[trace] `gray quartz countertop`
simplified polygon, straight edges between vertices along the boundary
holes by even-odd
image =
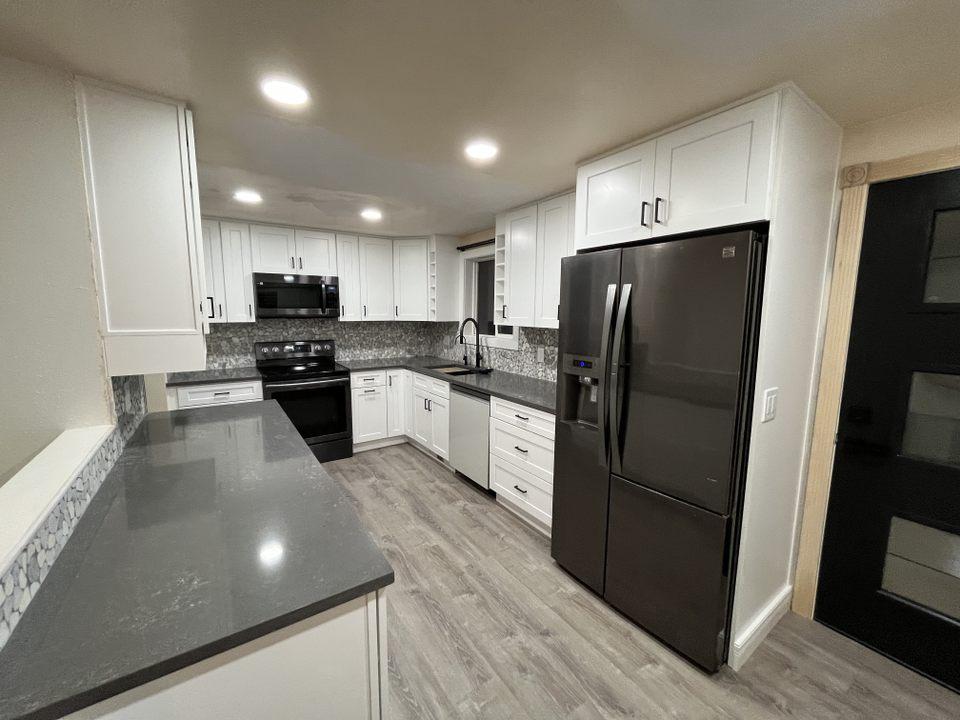
[[[172,373],[167,376],[166,384],[168,387],[221,382],[260,380],[262,375],[254,365],[245,367],[203,370]]]
[[[489,374],[451,376],[431,370],[428,366],[441,365],[449,366],[461,364],[444,358],[429,356],[406,357],[343,361],[340,363],[353,371],[404,368],[445,380],[456,386],[460,386],[479,391],[485,394],[503,398],[550,413],[556,413],[556,383],[511,373],[495,370]]]
[[[0,654],[0,720],[59,717],[390,584],[393,570],[362,524],[338,483],[322,468],[277,403],[273,400],[147,415],[127,445]]]

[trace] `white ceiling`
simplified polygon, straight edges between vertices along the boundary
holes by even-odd
[[[960,1],[951,0],[390,0],[269,1],[185,0],[109,2],[105,0],[0,0],[0,54],[68,69],[187,100],[195,112],[203,212],[342,229],[370,229],[391,234],[462,233],[490,225],[495,212],[573,186],[577,161],[781,81],[793,80],[842,125],[876,118],[960,93]],[[259,95],[257,80],[268,71],[296,75],[311,91],[314,102],[303,112],[278,111]],[[478,135],[493,137],[502,145],[498,162],[480,170],[462,156],[464,141]],[[239,183],[260,189],[266,201],[253,211],[228,197]],[[371,203],[384,209],[384,222],[367,226],[356,214]]]

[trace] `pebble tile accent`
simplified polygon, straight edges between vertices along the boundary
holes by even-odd
[[[254,364],[253,343],[263,341],[331,338],[336,341],[338,359],[349,360],[430,355],[462,360],[464,347],[455,342],[458,323],[411,322],[343,322],[331,320],[277,319],[248,323],[214,324],[207,339],[207,369],[216,369],[250,366]],[[484,365],[497,369],[556,382],[558,330],[520,327],[519,347],[517,351],[495,348],[483,348]],[[536,350],[543,346],[545,361],[541,363],[536,362]]]
[[[31,600],[36,594],[90,502],[145,414],[145,389],[142,375],[112,378],[117,425],[65,492],[32,539],[27,543],[11,566],[0,571],[0,651],[16,627]]]

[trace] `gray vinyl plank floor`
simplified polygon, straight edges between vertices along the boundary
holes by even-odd
[[[598,720],[608,718],[763,719],[960,718],[960,696],[814,622],[788,614],[738,674],[727,668],[711,677],[685,662],[617,613],[554,564],[547,539],[501,508],[487,495],[408,445],[397,445],[324,465],[340,482],[395,569],[396,581],[387,591],[389,696],[387,716],[393,720],[479,718]]]

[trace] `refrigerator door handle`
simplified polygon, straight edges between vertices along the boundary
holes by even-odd
[[[606,466],[608,461],[608,450],[609,446],[608,437],[606,406],[607,376],[608,372],[609,345],[617,288],[617,284],[608,284],[607,289],[602,326],[600,354],[600,365],[598,372],[597,417],[600,434],[599,452],[601,465]]]
[[[621,466],[620,419],[620,372],[623,361],[624,328],[629,307],[632,285],[628,283],[622,286],[621,296],[613,338],[613,354],[610,366],[609,418],[610,430],[611,459],[613,471],[618,474],[622,472]]]

